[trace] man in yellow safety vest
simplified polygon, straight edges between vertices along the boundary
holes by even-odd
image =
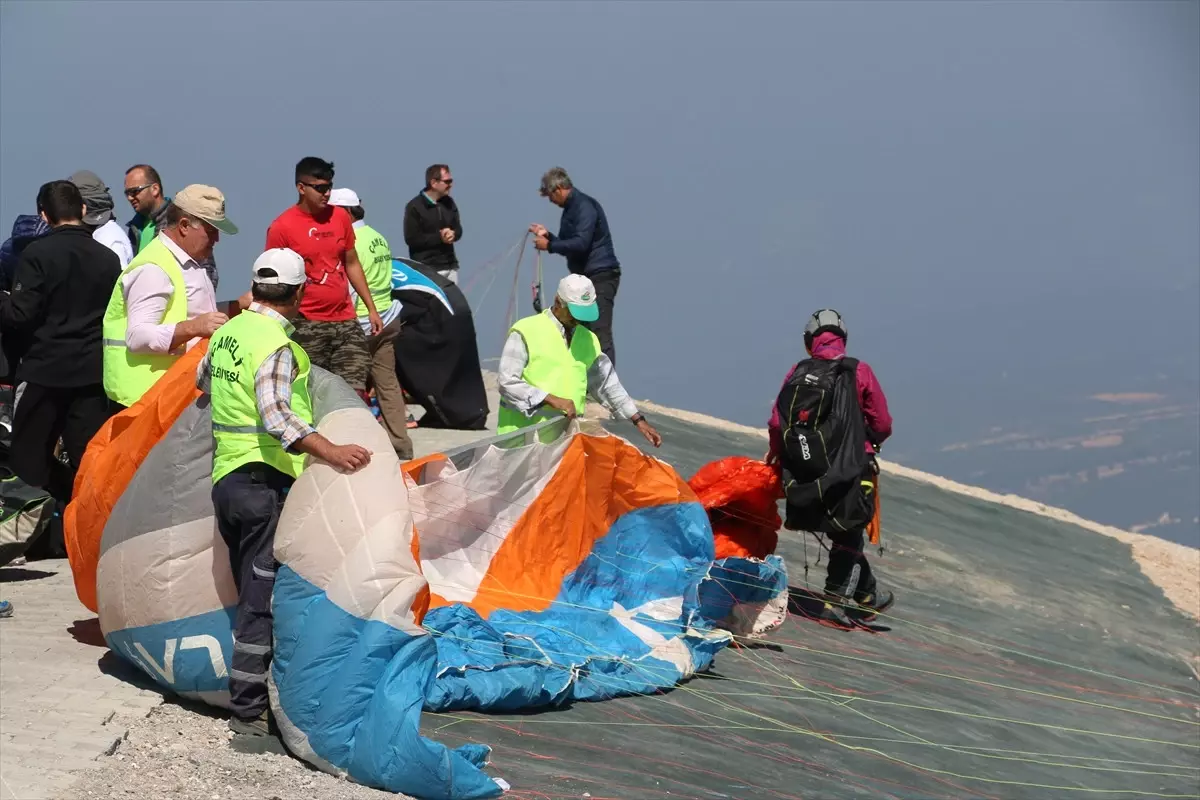
[[[215,187],[193,184],[180,191],[166,212],[165,227],[135,257],[124,270],[113,289],[103,320],[103,382],[106,395],[119,406],[129,407],[139,400],[188,348],[210,335],[229,319],[227,315],[217,310],[214,287],[202,263],[210,258],[221,233],[237,234],[237,227],[226,217],[224,195]]]
[[[368,372],[368,383],[374,388],[383,424],[399,459],[406,460],[413,458],[413,446],[407,424],[408,415],[402,389],[397,376],[397,366],[394,346],[397,336],[401,335],[401,302],[392,297],[392,254],[387,239],[365,222],[365,211],[357,193],[348,188],[335,188],[330,192],[329,205],[345,207],[353,221],[352,226],[355,232],[355,250],[362,267],[367,286],[384,327],[378,334],[372,334],[369,310],[361,297],[352,292],[356,305],[357,322],[366,336],[371,360]]]
[[[587,398],[591,396],[620,418],[631,420],[648,442],[658,448],[663,439],[639,411],[621,384],[611,361],[602,351],[596,335],[579,323],[596,321],[599,313],[594,285],[584,275],[570,274],[560,281],[553,306],[539,314],[522,319],[513,325],[501,355],[498,383],[501,398],[497,433],[504,434],[537,424],[560,414],[572,419],[582,412]]]
[[[304,259],[292,250],[280,248],[265,251],[254,263],[249,313],[240,313],[217,330],[197,372],[196,386],[210,396],[214,442],[212,496],[218,529],[227,546],[238,598],[230,679],[232,717],[229,726],[236,733],[258,736],[270,736],[267,679],[272,653],[272,595],[276,565],[273,553],[274,536],[286,493],[304,467],[304,455],[312,455],[347,473],[368,465],[372,453],[357,444],[335,445],[315,431],[309,384],[311,361],[302,347],[289,338],[306,283]]]

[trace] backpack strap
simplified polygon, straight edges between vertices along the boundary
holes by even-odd
[[[856,373],[859,362],[859,360],[845,355],[841,360],[841,366],[843,371]]]

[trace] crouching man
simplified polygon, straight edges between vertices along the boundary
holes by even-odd
[[[266,250],[254,263],[249,313],[240,313],[217,329],[197,373],[197,388],[210,395],[214,442],[212,497],[219,531],[227,547],[238,596],[230,684],[232,715],[229,726],[235,733],[263,736],[274,734],[269,725],[267,677],[273,650],[271,601],[276,567],[273,551],[274,535],[287,491],[301,472],[306,453],[350,473],[369,464],[371,453],[359,445],[335,445],[315,431],[309,387],[310,361],[304,349],[289,338],[293,330],[291,320],[298,312],[306,280],[304,259],[291,249]]]
[[[662,437],[637,408],[622,385],[608,356],[603,353],[597,336],[581,324],[598,320],[599,312],[594,284],[584,275],[571,274],[561,280],[552,308],[515,322],[506,340],[499,364],[498,385],[500,397],[497,433],[505,434],[538,424],[557,415],[572,419],[583,413],[588,395],[597,400],[609,411],[632,422],[647,441],[656,448],[662,444]]]

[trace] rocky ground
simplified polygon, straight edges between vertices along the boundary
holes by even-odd
[[[231,747],[226,718],[202,707],[182,706],[168,701],[143,717],[127,720],[128,734],[110,755],[99,756],[97,768],[85,772],[76,784],[60,795],[60,800],[263,800],[394,800],[402,796],[373,789],[325,774],[290,756],[270,753],[253,755],[237,752]]]

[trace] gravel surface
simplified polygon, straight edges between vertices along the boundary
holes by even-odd
[[[248,755],[231,750],[226,718],[168,702],[154,709],[147,717],[129,720],[129,734],[111,755],[98,758],[99,768],[84,773],[76,784],[60,796],[60,800],[274,800],[401,800],[405,797],[369,788],[321,772],[292,757],[272,754]]]

